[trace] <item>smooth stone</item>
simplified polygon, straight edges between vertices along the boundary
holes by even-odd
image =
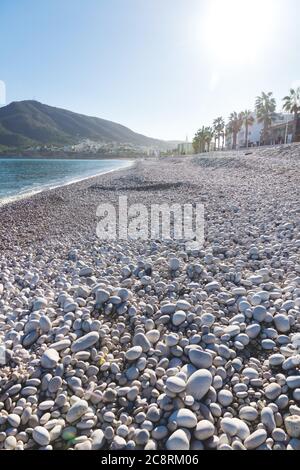
[[[100,305],[106,302],[107,302],[110,297],[110,293],[103,289],[99,289],[95,291],[96,297],[96,305]]]
[[[226,336],[227,334],[232,338],[236,336],[240,333],[240,327],[237,325],[230,325],[225,328],[224,333]]]
[[[265,320],[267,312],[266,308],[263,306],[259,305],[255,307],[254,307],[253,311],[253,315],[252,315],[254,320],[260,323],[261,323]]]
[[[87,299],[90,295],[91,291],[87,286],[79,286],[76,293],[76,297],[79,298]]]
[[[9,396],[13,396],[18,394],[22,388],[22,385],[20,384],[16,384],[12,386],[7,390],[7,392]]]
[[[74,448],[77,451],[87,451],[91,450],[92,446],[92,444],[90,440],[86,439],[85,441],[77,443]]]
[[[179,300],[178,300],[176,304],[176,309],[185,311],[185,312],[190,310],[191,308],[191,304],[185,300],[181,300],[183,299]]]
[[[66,302],[64,305],[64,313],[66,313],[75,312],[78,307],[78,304],[75,302]]]
[[[61,351],[66,349],[71,345],[71,341],[67,339],[66,339],[59,341],[52,344],[51,347],[51,348],[56,350],[57,351]]]
[[[49,382],[48,386],[48,390],[50,393],[54,393],[58,391],[58,390],[62,385],[62,378],[58,376],[54,376]]]
[[[215,429],[214,424],[207,420],[202,420],[197,423],[196,429],[194,431],[194,437],[197,439],[201,441],[206,440],[213,436],[215,432]]]
[[[4,442],[4,448],[7,450],[14,450],[17,446],[17,441],[15,437],[15,436],[12,435],[7,437],[6,438]]]
[[[212,366],[212,362],[213,362],[211,354],[205,352],[198,349],[190,349],[188,355],[190,360],[193,365],[200,369],[208,369]]]
[[[193,373],[189,378],[187,382],[186,390],[187,394],[193,396],[194,399],[199,401],[206,395],[212,383],[212,376],[210,372],[204,369],[202,369]]]
[[[286,333],[290,331],[290,325],[289,318],[285,315],[279,314],[274,317],[274,321],[276,329],[281,333]]]
[[[92,432],[91,436],[92,442],[92,447],[91,445],[92,450],[98,450],[102,449],[105,444],[105,439],[104,432],[100,429],[96,429],[96,430]]]
[[[35,343],[39,337],[39,332],[34,330],[24,336],[22,343],[24,347],[28,347]]]
[[[257,449],[260,445],[264,444],[267,438],[267,432],[263,429],[259,429],[246,438],[244,443],[245,447],[249,450]]]
[[[148,442],[150,437],[149,432],[148,430],[144,429],[139,429],[141,430],[137,430],[135,434],[135,441],[137,445],[141,446],[145,446]]]
[[[274,428],[272,432],[272,439],[273,437],[274,441],[281,442],[285,442],[287,438],[287,435],[283,429],[279,428]]]
[[[141,346],[135,346],[126,351],[126,352],[125,356],[128,361],[134,361],[140,357],[142,355],[143,351]]]
[[[259,376],[259,374],[257,370],[253,368],[245,368],[242,372],[242,374],[250,379],[257,379]]]
[[[27,397],[33,395],[33,396],[37,394],[37,388],[33,386],[26,386],[28,387],[24,387],[21,391],[21,393],[22,395]]]
[[[300,388],[300,375],[298,376],[291,376],[287,377],[286,382],[289,388],[292,389]],[[295,437],[297,437],[296,435]]]
[[[271,432],[276,428],[276,424],[273,411],[270,407],[266,407],[262,409],[261,414],[261,422],[262,422],[269,433],[273,433]]]
[[[8,415],[7,419],[10,425],[14,428],[18,428],[18,427],[20,424],[21,419],[19,415],[14,413]]]
[[[286,417],[284,421],[287,434],[291,437],[293,438],[297,438],[300,437],[300,416],[296,415],[293,415]]]
[[[79,272],[79,276],[84,277],[88,277],[93,275],[93,269],[91,267],[85,266],[87,267],[82,267]]]
[[[150,343],[154,344],[158,342],[160,338],[160,332],[158,330],[152,329],[154,330],[151,330],[146,333],[146,337],[150,342]]]
[[[265,388],[264,393],[265,391],[265,396],[270,400],[275,400],[281,393],[281,387],[279,384],[275,383],[271,383]]]
[[[171,271],[176,271],[178,270],[180,266],[180,262],[178,258],[171,258],[169,261],[169,267]]]
[[[198,451],[205,450],[204,446],[202,442],[198,440],[194,440],[191,443],[191,447],[189,448],[193,451]]]
[[[228,390],[227,390],[223,389],[225,390],[220,390],[218,394],[218,401],[222,406],[227,407],[232,404],[233,400],[233,396],[231,392]]]
[[[87,412],[88,408],[88,403],[84,400],[77,400],[71,407],[68,411],[66,417],[67,422],[72,423],[76,421]]]
[[[133,340],[133,345],[135,346],[139,346],[142,348],[143,352],[147,352],[150,350],[151,346],[151,344],[145,335],[146,334],[140,333],[138,333],[134,335]]]
[[[246,327],[246,334],[250,337],[248,338],[253,339],[257,338],[261,330],[261,326],[258,324],[252,324]]]
[[[276,346],[275,342],[273,340],[269,339],[266,339],[262,340],[261,344],[263,349],[266,350],[273,350]]]
[[[35,299],[33,303],[33,311],[36,311],[41,310],[47,307],[48,301],[47,303],[47,299],[40,297],[39,297]]]
[[[292,356],[286,359],[282,364],[282,369],[286,371],[287,370],[296,369],[300,364],[300,355],[295,355],[297,356]]]
[[[181,372],[183,372],[187,378],[188,379],[190,378],[193,373],[197,372],[197,371],[196,367],[189,363],[187,364],[186,364],[182,367],[181,368]]]
[[[274,354],[269,357],[269,363],[271,367],[277,367],[281,365],[284,361],[285,359],[283,355],[278,353]]]
[[[33,431],[32,436],[35,442],[42,446],[47,446],[50,442],[50,435],[48,431],[44,427],[38,426],[36,427],[35,427]]]
[[[177,410],[171,414],[169,418],[169,422],[176,422],[179,427],[190,428],[194,428],[197,424],[197,420],[196,416],[191,410],[183,408]]]
[[[165,340],[167,346],[171,347],[177,345],[179,341],[179,336],[174,333],[172,334],[170,334],[166,335]]]
[[[300,388],[296,388],[298,389],[294,389],[293,393],[293,397],[295,401],[300,401]]]
[[[152,434],[153,439],[158,440],[158,441],[164,439],[169,433],[168,429],[166,426],[160,425],[153,429]]]
[[[187,433],[180,429],[178,430],[177,430],[170,436],[166,442],[166,448],[167,450],[180,451],[180,450],[185,451],[190,449],[190,441],[188,437]]]
[[[209,292],[213,292],[220,289],[220,285],[219,282],[215,281],[213,281],[209,283],[205,286],[205,290],[207,290]]]
[[[59,361],[60,358],[58,352],[54,349],[48,348],[43,354],[41,358],[41,365],[43,368],[50,369],[54,369]]]
[[[51,330],[52,325],[51,321],[48,316],[42,315],[39,321],[39,323],[40,327],[43,332],[47,332]]]
[[[176,305],[174,304],[166,304],[162,306],[161,306],[160,310],[162,315],[174,314],[172,313],[174,313],[176,309]]]
[[[244,441],[250,434],[250,431],[248,425],[243,421],[237,418],[232,418],[232,419],[237,427],[237,429],[236,436],[237,436]]]
[[[74,353],[81,351],[84,351],[89,348],[95,344],[99,341],[99,333],[94,331],[93,331],[81,337],[74,342],[71,347],[71,351]]]
[[[174,313],[172,318],[172,322],[174,326],[178,326],[182,324],[186,319],[186,314],[183,310],[179,310]]]
[[[174,393],[180,393],[185,390],[186,386],[186,382],[182,379],[176,376],[172,376],[174,377],[169,377],[166,381],[166,385],[167,389]]]
[[[45,411],[51,409],[54,405],[54,401],[52,400],[46,400],[42,402],[38,405],[39,410]]]
[[[300,448],[300,439],[295,438],[291,438],[293,439],[290,439],[289,444],[288,442],[287,450],[298,450],[299,452]]]
[[[251,406],[243,406],[239,411],[239,415],[240,419],[248,421],[254,421],[257,419],[258,415],[258,411],[254,408]]]
[[[210,327],[214,324],[215,320],[216,320],[214,315],[210,313],[205,313],[203,314],[202,314],[200,318],[201,318],[201,322],[202,324],[207,326]]]
[[[223,432],[231,436],[235,436],[236,435],[238,431],[238,427],[236,422],[235,422],[233,418],[223,418],[221,422],[221,428]]]

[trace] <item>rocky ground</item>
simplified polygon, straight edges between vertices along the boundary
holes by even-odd
[[[41,194],[0,208],[0,361],[0,449],[86,449],[263,450],[300,449],[300,291],[299,180],[300,146],[290,146],[244,152],[141,161],[133,168],[105,175]],[[116,202],[119,194],[128,195],[129,201],[149,204],[160,202],[202,202],[205,206],[205,245],[200,251],[186,252],[182,242],[153,240],[147,241],[100,241],[96,235],[96,208],[100,202]]]

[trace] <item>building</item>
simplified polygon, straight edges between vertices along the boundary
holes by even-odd
[[[288,143],[292,143],[293,139],[294,127],[295,120],[293,115],[290,114],[280,115],[275,123],[271,126],[270,131],[270,143],[271,145]],[[298,124],[299,126],[299,121]]]
[[[186,137],[186,141],[182,143],[178,144],[177,150],[179,155],[189,155],[194,153],[194,149],[193,144],[188,141],[188,137]]]
[[[282,143],[292,143],[293,127],[294,117],[290,114],[278,113],[275,118],[269,130],[270,140],[268,144],[271,145]],[[255,112],[253,113],[254,123],[252,126],[249,126],[248,133],[248,147],[253,147],[260,146],[262,143],[263,123],[258,123]],[[237,149],[246,147],[246,133],[245,126],[243,126],[238,134],[237,139]],[[233,137],[231,133],[226,136],[226,149],[232,149],[233,143]]]

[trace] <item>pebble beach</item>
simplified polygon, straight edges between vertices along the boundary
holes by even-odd
[[[0,207],[0,450],[247,450],[300,450],[300,207],[299,203],[300,145],[292,145],[194,156],[138,160],[134,166],[41,193]],[[96,233],[96,208],[101,203],[117,203],[119,195],[126,195],[129,203],[202,203],[205,208],[205,244],[200,250],[186,251],[184,242],[171,240],[125,241],[98,240]]]

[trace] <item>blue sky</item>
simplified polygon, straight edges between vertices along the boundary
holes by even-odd
[[[300,82],[300,30],[299,26],[300,0],[238,0],[242,8],[237,8],[237,0],[0,0],[0,79],[6,83],[8,101],[30,99],[119,122],[141,133],[164,139],[184,139],[187,133],[191,139],[194,132],[203,124],[209,125],[214,118],[220,115],[227,117],[231,112],[253,107],[256,95],[263,91],[273,91],[279,103],[292,84]]]

